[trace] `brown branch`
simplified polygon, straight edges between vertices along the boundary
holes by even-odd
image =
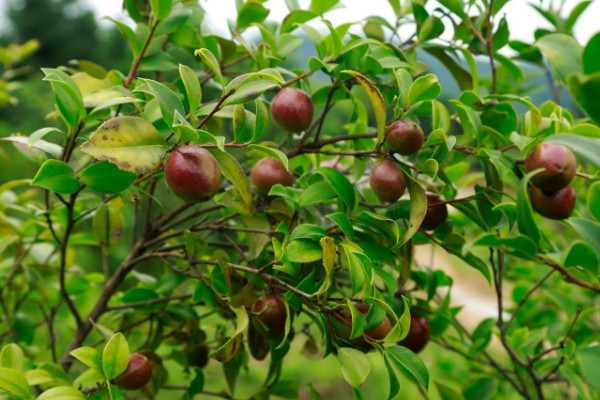
[[[169,302],[173,300],[182,300],[190,298],[193,295],[189,294],[184,294],[186,295],[170,296],[156,299],[127,303],[121,305],[113,306],[107,306],[105,311],[112,311],[133,308],[143,307],[152,305],[157,304]]]
[[[158,25],[158,20],[154,20],[152,24],[148,35],[138,56],[132,65],[129,72],[124,85],[126,89],[129,88],[133,80],[141,62],[153,37],[155,31]]]
[[[540,263],[545,264],[562,274],[566,281],[573,283],[581,287],[592,291],[596,293],[600,294],[600,288],[597,287],[575,276],[569,272],[563,267],[556,263],[550,260],[542,258],[543,257],[538,257],[537,261]]]

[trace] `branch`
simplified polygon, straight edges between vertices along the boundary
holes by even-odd
[[[136,74],[140,64],[151,41],[155,31],[158,25],[158,20],[154,20],[152,24],[147,38],[138,56],[132,65],[125,82],[125,88],[129,88]]]
[[[550,260],[542,258],[543,257],[538,257],[537,261],[541,263],[545,264],[549,266],[562,274],[566,281],[573,283],[581,287],[592,291],[596,293],[600,294],[600,288],[597,287],[573,275],[569,272],[563,267],[556,263]]]

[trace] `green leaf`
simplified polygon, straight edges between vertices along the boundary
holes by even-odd
[[[341,212],[338,212],[325,216],[332,221],[337,225],[347,238],[354,241],[354,231],[353,226],[350,220],[347,215]]]
[[[129,361],[129,346],[123,334],[117,333],[110,339],[104,348],[102,356],[102,369],[107,379],[113,379],[125,371]]]
[[[237,22],[237,27],[240,32],[244,30],[253,24],[263,22],[269,13],[269,10],[264,7],[259,1],[253,0],[249,0],[243,4],[238,11]]]
[[[188,101],[190,108],[190,113],[196,110],[200,104],[202,100],[202,90],[198,78],[193,70],[187,66],[179,63],[179,73],[185,88]]]
[[[551,136],[548,141],[565,145],[572,149],[577,156],[584,159],[593,164],[596,168],[600,169],[600,139],[592,138],[571,134],[566,134],[562,133],[557,135]]]
[[[594,388],[596,392],[600,392],[600,346],[593,346],[578,350],[577,353],[583,374],[588,384]]]
[[[75,175],[71,167],[67,164],[58,160],[47,160],[39,169],[31,184],[32,185],[42,187],[51,191],[63,194],[71,194],[76,192],[80,188],[80,184]]]
[[[335,243],[333,239],[329,237],[324,237],[320,239],[320,243],[322,250],[323,260],[323,264],[325,271],[325,279],[322,284],[318,291],[313,294],[316,296],[327,292],[330,287],[332,283],[333,274],[335,265],[336,251]]]
[[[577,241],[571,245],[566,254],[564,262],[565,268],[574,267],[582,267],[593,276],[598,276],[599,270],[599,257],[595,250],[589,245],[583,242]]]
[[[359,350],[347,347],[340,347],[338,350],[338,360],[340,363],[344,379],[351,385],[356,388],[357,388],[365,381],[369,374],[371,369],[371,364],[367,356]]]
[[[252,143],[258,141],[261,137],[265,127],[267,124],[269,117],[269,112],[267,107],[263,101],[259,99],[255,100],[256,111],[254,131],[252,139]]]
[[[385,102],[382,95],[376,86],[366,77],[359,72],[347,70],[344,70],[340,72],[351,75],[358,80],[358,81],[367,93],[372,105],[376,120],[378,135],[377,145],[383,143],[385,136],[386,113],[387,111]]]
[[[464,131],[465,135],[476,137],[478,144],[483,140],[484,134],[483,125],[479,113],[470,107],[465,105],[457,100],[451,100],[450,102],[455,106],[456,112],[459,118]]]
[[[270,238],[267,234],[248,232],[246,234],[247,238],[246,240],[249,251],[250,259],[256,259],[267,245],[270,243]],[[244,216],[242,219],[247,228],[269,231],[271,227],[267,219],[256,214],[253,214],[248,216]]]
[[[485,349],[491,340],[492,334],[492,330],[495,325],[496,319],[492,318],[489,318],[482,321],[473,332],[471,342],[472,340],[472,351],[477,352]]]
[[[568,17],[565,22],[564,27],[565,31],[571,31],[574,26],[581,15],[588,7],[592,2],[591,0],[585,0],[587,1],[582,1],[577,4],[570,12]]]
[[[288,33],[291,32],[298,27],[298,26],[315,18],[319,15],[311,11],[301,10],[294,10],[289,13],[284,19],[281,24],[280,29],[280,34]]]
[[[102,358],[99,352],[95,349],[91,347],[82,347],[74,350],[70,352],[72,356],[80,361],[87,366],[96,370],[102,373]]]
[[[569,221],[586,241],[595,251],[598,254],[600,254],[600,223],[589,219],[577,218],[571,218]]]
[[[279,84],[271,79],[258,79],[260,80],[249,81],[238,87],[233,94],[226,99],[223,104],[225,105],[233,105],[248,102],[254,100],[262,94],[267,91],[280,86]]]
[[[101,162],[95,163],[84,169],[79,175],[82,182],[89,187],[94,190],[104,194],[114,194],[119,193],[125,190],[135,181],[136,175],[130,172],[121,170],[115,165],[107,161],[103,161]]]
[[[55,69],[41,68],[45,75],[44,80],[50,82],[55,96],[57,110],[67,125],[74,129],[85,117],[86,113],[81,92],[74,80],[67,74],[60,70]]]
[[[579,74],[572,74],[569,78],[567,83],[572,96],[577,103],[594,122],[600,125],[600,102],[597,101],[600,90],[600,71],[584,78]]]
[[[394,364],[399,368],[411,374],[416,380],[416,382],[426,389],[428,388],[429,382],[429,374],[427,368],[419,356],[408,349],[400,346],[392,346],[385,349],[385,353]]]
[[[185,110],[181,101],[173,91],[165,85],[159,82],[149,79],[141,79],[147,86],[150,91],[158,101],[163,118],[168,126],[172,126],[174,122],[174,112],[178,111],[181,115],[185,115]]]
[[[27,381],[30,386],[33,386],[52,383],[54,380],[53,376],[47,371],[42,369],[33,369],[25,372],[24,374]]]
[[[7,368],[11,368],[17,370],[22,370],[24,362],[24,354],[21,348],[17,344],[11,343],[3,347],[0,353],[0,367]]]
[[[466,17],[465,6],[463,0],[439,0],[439,2],[451,11],[460,17],[464,19]]]
[[[528,183],[532,176],[540,171],[535,170],[525,175],[522,179],[520,183],[517,195],[517,216],[518,228],[521,233],[531,238],[537,247],[539,247],[541,236],[538,226],[533,217],[533,212],[528,193]],[[537,251],[537,249],[532,249],[532,251]]]
[[[442,20],[434,15],[429,15],[425,20],[418,30],[418,42],[424,42],[436,38],[443,34],[445,28]]]
[[[464,395],[465,399],[469,399],[488,400],[494,399],[496,394],[498,390],[498,381],[495,379],[485,377],[476,380],[467,386],[464,391]]]
[[[327,167],[320,167],[313,172],[319,174],[322,176],[330,183],[333,189],[338,195],[339,198],[346,207],[346,213],[350,213],[355,208],[356,202],[356,196],[354,186],[349,181],[344,174],[333,168]]]
[[[289,262],[306,263],[322,259],[323,255],[323,251],[320,245],[316,242],[311,240],[300,239],[291,241],[286,247],[286,252]]]
[[[49,389],[45,391],[36,398],[36,400],[85,400],[86,396],[82,392],[75,388],[70,386],[60,386]]]
[[[8,368],[0,368],[0,390],[4,390],[16,396],[20,400],[29,400],[32,394],[31,389],[24,375],[20,372],[16,370]]]
[[[406,105],[408,103],[408,95],[413,82],[412,76],[408,70],[404,69],[399,69],[395,71],[395,75],[399,91],[400,96]]]
[[[105,17],[105,19],[109,20],[116,24],[118,28],[121,33],[125,38],[133,53],[133,58],[137,58],[140,53],[140,48],[138,44],[136,35],[134,31],[127,25],[121,22],[109,17]]]
[[[421,101],[434,100],[440,96],[441,92],[441,87],[438,80],[437,76],[433,74],[428,74],[418,78],[418,79],[414,81],[410,88],[408,95],[408,103],[411,105]]]
[[[99,160],[106,160],[116,165],[121,169],[137,174],[150,172],[160,166],[167,149],[165,141],[153,125],[142,118],[130,116],[120,116],[104,122],[81,147],[82,151]]]
[[[413,237],[420,227],[427,210],[427,199],[425,190],[408,174],[405,174],[405,178],[410,197],[410,210],[409,225],[401,244],[404,244]]]
[[[210,354],[211,357],[223,351],[224,351],[226,356],[223,362],[228,362],[235,354],[234,346],[236,348],[236,342],[243,337],[243,333],[247,330],[249,322],[249,317],[246,310],[243,306],[234,308],[233,310],[236,316],[236,330],[228,340],[221,346]]]
[[[253,199],[248,182],[242,170],[240,165],[236,159],[228,153],[216,148],[208,148],[207,150],[214,156],[217,161],[224,176],[234,185],[249,214],[253,209]]]
[[[196,56],[200,56],[204,62],[213,72],[223,87],[225,86],[225,82],[222,75],[219,63],[217,59],[209,49],[202,48],[195,50],[194,55]]]
[[[143,100],[132,97],[117,97],[111,98],[103,101],[91,110],[89,114],[92,114],[109,107],[116,105],[135,103],[143,102]]]
[[[464,400],[464,397],[454,388],[439,381],[435,381],[435,384],[441,399],[442,400]]]
[[[563,82],[567,82],[567,76],[573,72],[581,72],[581,61],[582,49],[580,44],[571,36],[560,33],[553,33],[544,36],[536,41],[535,45],[546,57],[550,65],[558,78]]]
[[[48,134],[53,132],[57,132],[63,135],[65,135],[62,131],[56,128],[52,127],[45,127],[47,128],[42,128],[37,130],[30,135],[28,141],[28,146],[30,147],[34,146],[37,141],[41,139]]]
[[[600,182],[595,182],[588,188],[587,199],[587,206],[590,213],[597,221],[600,221]]]
[[[339,1],[340,0],[311,0],[310,8],[309,9],[313,12],[320,15],[328,11],[334,7],[336,6]]]
[[[173,0],[150,0],[150,4],[153,15],[156,20],[162,20],[168,16],[171,10],[173,4]]]

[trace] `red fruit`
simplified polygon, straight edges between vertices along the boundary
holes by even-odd
[[[391,151],[404,155],[410,155],[419,151],[423,144],[424,140],[424,135],[420,126],[413,121],[409,120],[398,120],[391,124],[386,133],[386,143]]]
[[[370,184],[371,188],[377,197],[382,201],[391,203],[397,201],[402,195],[406,188],[406,184],[404,174],[402,170],[397,164],[390,160],[383,160],[375,165],[372,169],[370,175]]]
[[[364,350],[371,350],[372,346],[362,337],[350,340],[352,320],[352,315],[349,308],[344,308],[340,313],[344,319],[350,323],[350,325],[336,319],[331,320],[334,327],[335,327],[338,334],[342,339],[349,341],[356,346]],[[364,330],[364,335],[368,336],[372,339],[379,341],[384,339],[391,330],[392,327],[389,319],[386,315],[381,323],[376,327]],[[356,304],[355,306],[359,312],[365,316],[367,315],[371,305],[367,304]]]
[[[545,192],[536,187],[530,187],[530,195],[532,206],[538,213],[547,218],[551,219],[560,220],[568,218],[572,213],[575,207],[576,198],[573,186],[569,185],[564,188],[552,193]]]
[[[277,160],[273,158],[266,158],[261,160],[252,168],[251,175],[251,181],[259,194],[266,196],[274,185],[281,184],[284,186],[291,186],[293,183],[293,176],[291,171],[287,171],[283,165]]]
[[[443,199],[438,196],[434,194],[429,193],[427,196],[427,201],[428,205],[425,217],[421,225],[421,228],[427,230],[434,230],[442,223],[448,218],[448,213],[447,206]],[[435,204],[440,203],[442,204]]]
[[[211,153],[199,146],[191,145],[184,145],[173,151],[169,156],[165,164],[165,176],[167,184],[173,193],[182,199],[193,202],[201,202],[211,199],[218,190],[220,185],[221,173],[219,165]]]
[[[152,373],[152,367],[150,362],[147,357],[137,353],[132,353],[129,357],[129,361],[125,371],[118,376],[113,381],[114,383],[123,389],[128,390],[136,390],[144,386],[150,380]]]
[[[431,331],[430,326],[428,322],[423,316],[419,315],[411,314],[411,322],[409,332],[408,334],[399,344],[407,348],[416,353],[420,352],[426,345],[429,340]]]
[[[300,132],[307,129],[310,125],[312,121],[314,109],[312,100],[304,91],[294,88],[288,87],[281,90],[274,98],[271,104],[271,115],[278,125],[287,131],[292,132]]]
[[[554,143],[544,143],[537,146],[530,152],[525,161],[525,169],[527,173],[543,167],[545,169],[531,178],[531,183],[538,188],[547,192],[554,192],[567,186],[574,178],[577,165],[577,161],[572,151],[567,147],[563,145]]]
[[[252,312],[256,314],[256,318],[263,324],[258,324],[265,336],[273,339],[281,337],[285,332],[285,326],[287,315],[286,307],[281,297],[274,295],[266,295],[257,299],[252,307]]]

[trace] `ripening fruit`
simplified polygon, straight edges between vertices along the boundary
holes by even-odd
[[[550,219],[560,220],[568,218],[572,213],[575,207],[576,198],[573,186],[569,185],[555,192],[545,192],[536,187],[531,187],[530,192],[531,202],[534,209],[543,216]]]
[[[270,345],[269,341],[259,330],[255,321],[251,320],[248,330],[248,346],[251,354],[253,358],[260,361],[265,359],[270,350]]]
[[[200,344],[192,346],[186,348],[185,353],[187,360],[188,366],[195,367],[204,368],[207,364],[209,360],[208,356],[209,352],[208,347],[204,344]]]
[[[399,344],[409,349],[415,353],[419,352],[425,347],[429,340],[431,331],[430,326],[427,320],[421,315],[411,314],[411,322],[409,332],[408,334]]]
[[[434,230],[448,218],[448,213],[447,206],[443,199],[436,195],[428,192],[427,197],[427,202],[428,204],[426,214],[422,223],[421,228],[425,230]],[[436,203],[442,203],[440,204],[434,204]]]
[[[147,357],[137,353],[132,353],[129,357],[129,361],[125,371],[118,376],[113,381],[114,383],[123,389],[130,390],[136,390],[142,387],[150,380],[152,373],[152,367],[150,362]]]
[[[257,163],[252,169],[251,174],[251,181],[257,192],[265,197],[274,185],[281,184],[284,186],[292,186],[294,178],[291,171],[287,171],[283,165],[277,160],[273,158],[264,158]]]
[[[351,324],[349,325],[332,317],[331,321],[339,337],[364,350],[371,350],[373,347],[362,337],[350,340],[352,320],[351,310],[348,307],[339,312],[345,320]],[[376,327],[364,330],[364,335],[368,336],[372,339],[379,341],[384,339],[391,330],[392,327],[389,319],[386,315],[381,323]],[[359,312],[366,317],[371,306],[368,304],[356,304],[355,306]]]
[[[187,201],[196,202],[206,201],[212,198],[219,188],[221,176],[220,168],[216,160],[211,153],[199,146],[191,145],[184,145],[174,150],[169,156],[165,164],[164,170],[167,184],[173,193],[177,196]]]
[[[402,119],[391,124],[386,133],[386,143],[391,151],[403,155],[412,155],[420,150],[424,141],[424,134],[420,126],[413,121]]]
[[[279,91],[272,101],[270,109],[272,117],[280,127],[290,132],[300,132],[306,130],[310,125],[312,121],[314,108],[312,100],[306,93],[299,89],[288,87]]]
[[[375,165],[372,169],[370,175],[370,185],[372,190],[379,199],[384,202],[388,202],[392,203],[398,200],[402,195],[406,188],[406,184],[404,174],[402,170],[397,164],[390,160],[383,160]]]
[[[252,312],[256,314],[255,316],[261,323],[257,324],[263,332],[264,335],[272,339],[281,337],[285,332],[285,326],[287,314],[286,308],[284,303],[280,296],[274,295],[265,295],[256,300],[252,307]]]
[[[577,165],[577,161],[571,149],[563,145],[554,143],[542,143],[534,148],[529,154],[525,161],[525,169],[527,173],[542,168],[545,169],[531,178],[531,183],[538,188],[546,192],[554,192],[567,186],[574,178]]]

